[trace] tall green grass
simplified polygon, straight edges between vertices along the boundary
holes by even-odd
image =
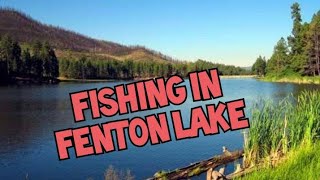
[[[261,101],[254,106],[249,129],[245,135],[245,141],[244,145],[245,155],[244,164],[246,167],[258,164],[269,165],[273,165],[276,163],[291,150],[300,146],[309,147],[319,138],[320,132],[320,92],[316,91],[303,91],[297,98],[289,97],[278,103],[267,101]]]
[[[318,142],[313,145],[307,146],[300,146],[291,150],[287,155],[285,160],[275,168],[267,167],[269,168],[260,169],[256,171],[241,178],[241,179],[246,180],[257,180],[255,179],[264,180],[276,179],[287,180],[293,180],[297,179],[302,180],[306,179],[309,180],[313,180],[320,179],[320,150],[319,152],[320,146],[320,142]]]

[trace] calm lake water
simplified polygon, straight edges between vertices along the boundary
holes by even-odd
[[[27,86],[12,86],[0,87],[0,179],[25,179],[26,175],[31,179],[103,179],[104,171],[111,165],[120,170],[130,169],[137,180],[150,177],[157,171],[175,169],[212,156],[221,153],[223,145],[232,150],[241,149],[243,141],[241,131],[236,131],[210,136],[201,136],[197,138],[178,141],[172,141],[168,143],[153,146],[149,145],[139,148],[128,143],[128,150],[100,155],[75,158],[74,151],[70,150],[71,159],[63,161],[58,160],[53,131],[67,128],[83,126],[87,124],[95,124],[130,117],[139,116],[143,117],[150,114],[178,109],[182,110],[183,121],[189,121],[190,111],[192,107],[223,101],[245,98],[248,117],[253,103],[260,98],[279,100],[291,94],[296,95],[304,89],[320,89],[320,86],[262,82],[252,79],[222,79],[222,86],[224,97],[217,100],[193,103],[190,96],[182,106],[171,106],[157,110],[140,112],[132,114],[99,119],[93,121],[89,119],[85,122],[74,123],[69,97],[69,93],[77,91],[108,86],[112,87],[122,82],[86,83],[61,83],[57,85]],[[234,165],[229,165],[227,170],[232,171]],[[190,89],[188,93],[191,96]]]

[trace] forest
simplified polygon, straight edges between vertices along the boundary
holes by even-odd
[[[0,38],[0,80],[2,84],[18,80],[26,80],[40,82],[56,82],[58,77],[73,79],[137,79],[142,78],[165,77],[176,74],[177,74],[185,78],[189,72],[213,68],[218,68],[220,75],[242,75],[251,73],[243,68],[227,65],[214,63],[203,60],[198,60],[194,62],[171,60],[163,61],[147,60],[134,60],[128,59],[124,60],[106,59],[99,59],[99,57],[94,55],[77,57],[71,56],[66,56],[58,60],[54,48],[46,41],[44,42],[36,41],[32,43],[23,43],[22,45],[9,36],[4,36]]]
[[[72,79],[137,79],[141,78],[166,77],[176,74],[186,77],[189,72],[212,68],[218,68],[220,75],[239,75],[250,74],[250,71],[236,66],[213,63],[205,60],[189,61],[176,60],[171,57],[147,48],[143,46],[127,46],[107,41],[97,40],[75,32],[58,27],[44,24],[17,10],[5,8],[0,8],[0,83],[16,82],[18,80],[41,82],[55,82],[59,79],[63,78]]]
[[[36,41],[25,49],[22,49],[19,43],[9,36],[0,37],[0,81],[2,84],[14,81],[18,78],[28,80],[39,82],[47,81],[48,82],[55,82],[59,74],[59,65],[58,60],[53,49],[47,41],[43,43]]]
[[[82,57],[74,59],[70,58],[65,58],[60,60],[60,76],[69,78],[80,79],[133,79],[142,78],[165,77],[176,74],[181,76],[186,77],[189,72],[196,71],[213,68],[218,68],[220,75],[243,75],[248,74],[251,72],[241,68],[230,65],[218,64],[202,60],[197,60],[196,62],[174,61],[165,61],[167,62],[147,60],[143,61],[126,60],[122,61],[116,60],[102,60],[92,59],[92,57]]]
[[[265,57],[259,56],[255,62],[252,67],[252,71],[259,76],[276,77],[299,76],[320,76],[320,11],[319,11],[313,15],[311,22],[304,22],[302,21],[300,4],[294,3],[291,7],[291,17],[293,21],[292,34],[288,37],[285,40],[282,36],[275,46],[273,53],[268,61]]]

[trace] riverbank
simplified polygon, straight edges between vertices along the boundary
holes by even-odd
[[[278,77],[274,77],[276,76],[268,77],[269,76],[265,77],[257,78],[257,79],[268,82],[272,82],[287,83],[305,84],[320,84],[320,77],[316,77],[302,76],[296,76]]]
[[[260,102],[253,107],[250,128],[247,132],[244,139],[244,168],[258,167],[258,170],[245,176],[244,179],[319,179],[320,175],[320,152],[318,152],[320,145],[319,139],[320,135],[320,95],[319,91],[303,91],[298,97],[293,99],[287,98],[278,103],[267,101]]]

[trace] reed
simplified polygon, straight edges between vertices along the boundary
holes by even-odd
[[[270,165],[274,165],[285,155],[291,150],[300,146],[304,146],[309,147],[316,141],[320,134],[320,92],[316,91],[303,91],[297,98],[289,97],[277,103],[263,100],[256,104],[253,109],[249,130],[245,132],[245,136],[244,151],[245,151],[244,166],[249,167],[257,164]]]

